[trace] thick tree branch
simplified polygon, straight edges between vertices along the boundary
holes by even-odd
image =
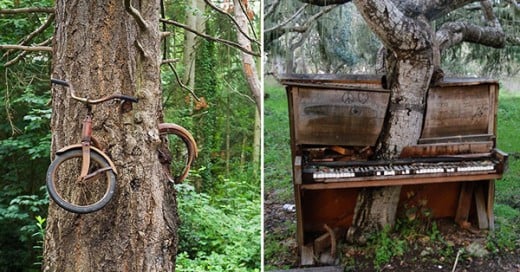
[[[246,34],[244,30],[243,30],[239,27],[238,23],[234,17],[227,12],[221,9],[214,4],[213,3],[211,0],[204,0],[207,5],[208,5],[214,10],[222,14],[230,19],[236,27],[246,38],[252,42],[257,43],[255,44],[260,45],[260,42],[254,38],[253,38]]]
[[[443,50],[454,46],[463,42],[468,42],[475,43],[497,48],[502,48],[505,43],[505,36],[503,32],[501,33],[497,32],[497,28],[493,27],[483,27],[466,22],[450,22],[443,25],[436,35],[439,42],[440,49]]]
[[[248,54],[255,56],[260,57],[260,53],[252,51],[248,49],[242,47],[237,43],[231,41],[213,37],[204,33],[202,33],[193,29],[188,26],[172,20],[164,19],[160,19],[161,22],[173,25],[184,29],[195,34],[208,40],[213,41],[219,42],[224,44],[238,49]]]
[[[492,10],[492,4],[487,0],[482,0],[481,4],[483,12],[489,26],[480,26],[466,22],[450,22],[443,25],[436,33],[436,38],[441,51],[461,43],[464,42],[468,42],[475,43],[496,48],[501,48],[505,46],[506,38],[499,21],[495,16]]]
[[[444,15],[469,3],[480,1],[478,0],[464,0],[442,1],[420,0],[391,0],[398,9],[403,12],[406,16],[411,17],[416,17],[421,15],[430,20],[436,19]],[[311,4],[313,5],[324,6],[336,4],[341,4],[350,2],[353,0],[300,0],[300,2]]]
[[[354,0],[353,2],[371,29],[376,34],[386,47],[395,52],[416,51],[427,49],[432,47],[431,40],[430,29],[428,25],[422,20],[409,17],[399,10],[391,0],[365,0]]]
[[[14,14],[33,13],[54,13],[55,11],[55,9],[50,7],[32,7],[28,8],[8,9],[0,9],[0,14]]]
[[[445,15],[450,12],[466,5],[473,2],[477,2],[480,0],[462,0],[442,1],[420,0],[392,0],[398,9],[402,11],[407,16],[412,17],[416,17],[421,15],[429,20],[433,20]]]

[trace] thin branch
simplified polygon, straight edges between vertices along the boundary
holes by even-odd
[[[51,25],[54,20],[55,16],[54,14],[50,14],[45,23],[32,32],[24,38],[17,44],[22,45],[26,45],[36,36],[44,31]],[[2,58],[7,56],[7,55],[11,53],[11,50],[3,54]]]
[[[234,17],[225,11],[221,9],[214,4],[213,4],[211,0],[204,0],[206,4],[208,4],[211,8],[220,13],[224,15],[230,19],[236,27],[246,38],[252,42],[256,43],[256,44],[260,45],[260,42],[254,38],[250,37],[246,32],[239,27],[238,23]]]
[[[33,51],[41,51],[52,52],[52,47],[48,46],[31,46],[13,45],[0,45],[0,49],[12,49],[16,50]]]
[[[5,106],[6,116],[8,121],[11,128],[11,136],[14,136],[23,132],[20,129],[16,127],[13,120],[14,120],[12,113],[12,111],[10,101],[10,93],[8,75],[8,69],[5,69],[5,98],[4,96]]]
[[[181,81],[175,68],[171,63],[167,63],[170,68],[174,74],[176,80],[181,87],[181,88],[186,90],[198,101],[200,101],[200,99],[194,92],[194,91],[187,86]]]
[[[4,64],[4,67],[7,67],[16,63],[29,52],[27,51],[21,51],[16,57],[9,61]],[[36,45],[37,46],[43,46],[47,45],[51,42],[53,38],[51,37],[43,42]]]
[[[176,63],[180,60],[178,59],[164,59],[161,61],[161,65],[164,64]]]
[[[55,11],[55,9],[50,7],[32,7],[28,8],[8,9],[0,9],[0,14],[12,14],[31,13],[54,13]]]
[[[208,40],[219,42],[224,44],[238,49],[248,54],[255,56],[260,57],[260,53],[252,51],[242,47],[237,43],[231,41],[213,37],[204,33],[202,33],[193,29],[188,26],[175,21],[170,20],[166,19],[160,19],[160,21],[169,24],[179,27],[180,27],[186,30],[204,38]]]
[[[275,40],[279,38],[288,32],[294,32],[303,33],[307,31],[315,21],[325,14],[329,12],[340,5],[330,5],[323,8],[318,12],[312,16],[306,19],[304,24],[300,26],[291,26],[273,29],[274,30],[268,31],[269,30],[264,31],[264,46],[267,46]]]
[[[488,0],[481,0],[481,5],[483,10],[484,16],[489,25],[495,28],[499,28],[501,31],[501,26],[493,11],[493,7],[492,3]]]
[[[238,1],[242,10],[242,11],[245,15],[247,20],[248,20],[249,26],[251,29],[255,38],[259,38],[258,37],[254,28],[253,22],[252,21],[249,17],[247,12],[247,8],[245,7],[244,6],[242,0],[240,0]]]
[[[295,19],[298,15],[300,15],[303,11],[309,4],[304,4],[300,9],[296,11],[293,15],[284,21],[279,24],[275,26],[264,30],[264,32],[274,31],[275,30],[281,28],[287,24],[291,21]]]
[[[280,4],[280,0],[276,0],[276,1],[267,7],[268,9],[264,14],[264,18],[266,18],[272,14],[276,9],[276,7]]]
[[[132,15],[142,30],[146,30],[148,29],[148,25],[147,23],[138,10],[134,8],[131,4],[130,0],[124,0],[124,3],[126,11],[131,15]]]
[[[225,80],[223,80],[226,85],[228,85],[229,89],[233,92],[237,94],[242,97],[246,98],[248,100],[252,103],[256,105],[256,101],[253,98],[246,94],[244,94],[235,89],[229,82],[224,79]]]

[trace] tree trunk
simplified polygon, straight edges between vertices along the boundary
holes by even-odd
[[[157,23],[159,19],[159,1],[132,1],[135,8],[132,16],[125,8],[123,1],[61,1],[56,1],[56,25],[54,42],[53,77],[67,80],[72,83],[80,96],[96,98],[117,92],[138,97],[139,101],[131,111],[122,111],[119,103],[111,102],[93,107],[93,134],[101,144],[104,150],[114,162],[118,171],[116,194],[106,207],[95,213],[80,215],[67,212],[51,201],[49,208],[43,267],[43,271],[173,271],[175,267],[177,214],[173,187],[166,180],[157,157],[157,149],[161,142],[158,135],[158,120],[162,118],[160,78],[160,36]],[[80,141],[82,119],[86,112],[84,107],[70,98],[70,94],[62,88],[54,88],[53,92],[52,137],[52,151]],[[60,182],[72,184],[75,177],[61,177]]]
[[[240,52],[243,71],[256,104],[254,139],[253,163],[255,170],[257,165],[259,165],[261,144],[260,141],[260,135],[261,131],[260,126],[260,114],[262,107],[262,94],[261,85],[256,67],[256,62],[253,56],[244,52]],[[234,0],[234,9],[235,17],[239,27],[247,34],[249,33],[249,27],[248,14],[253,14],[248,5],[248,1],[240,0]],[[239,44],[244,48],[251,50],[251,41],[239,31],[237,31],[237,39]]]
[[[196,52],[197,44],[196,39],[197,35],[189,31],[185,31],[184,51],[183,58],[183,66],[185,70],[183,77],[183,83],[193,90],[195,86],[195,68]],[[190,6],[196,11],[188,11],[186,15],[186,25],[195,30],[199,32],[204,33],[205,23],[202,15],[205,9],[205,2],[202,0],[191,0]]]
[[[385,1],[354,1],[358,9],[374,32],[378,35],[384,44],[389,50],[386,61],[387,65],[386,70],[391,94],[388,113],[380,140],[378,154],[380,159],[391,160],[398,157],[403,147],[410,145],[415,145],[420,137],[425,107],[426,96],[434,68],[432,41],[433,35],[430,26],[422,21],[406,17],[389,2]],[[351,241],[356,240],[364,243],[364,233],[380,229],[387,225],[393,226],[395,222],[395,216],[400,195],[401,186],[370,188],[362,190],[358,196],[353,223],[347,234],[347,239]],[[384,12],[388,16],[381,16]]]

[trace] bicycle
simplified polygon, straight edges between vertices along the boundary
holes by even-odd
[[[70,212],[82,214],[98,211],[108,204],[115,192],[117,171],[115,165],[106,153],[102,152],[98,142],[92,135],[92,106],[101,103],[116,99],[126,102],[137,103],[138,99],[131,96],[116,94],[93,100],[76,96],[74,89],[70,83],[63,80],[51,79],[51,83],[69,87],[71,98],[84,104],[87,108],[87,112],[82,124],[82,139],[80,144],[75,144],[64,147],[56,152],[56,157],[49,166],[46,177],[46,184],[50,197],[62,208]],[[187,150],[185,165],[180,175],[175,178],[171,176],[169,169],[165,169],[165,173],[168,180],[178,183],[182,182],[187,176],[192,162],[197,155],[197,147],[193,136],[184,128],[175,124],[159,124],[160,135],[165,136],[172,134],[182,139]],[[74,186],[68,186],[64,183],[57,183],[60,176],[77,176]],[[171,160],[163,159],[166,163],[171,163]],[[165,137],[161,138],[166,141]]]

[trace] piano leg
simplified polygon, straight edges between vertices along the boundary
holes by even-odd
[[[462,182],[461,189],[457,209],[455,217],[455,222],[460,226],[464,228],[469,227],[468,219],[472,201],[474,182]]]
[[[487,193],[488,191],[487,198],[487,214],[489,222],[489,230],[493,231],[495,229],[494,220],[494,210],[495,188],[495,180],[490,180],[488,183],[488,188]]]
[[[485,229],[494,230],[494,211],[493,213],[495,189],[494,188],[495,184],[493,179],[488,181],[476,182],[463,182],[462,185],[455,217],[455,222],[463,228],[467,228],[471,225],[468,223],[470,210],[473,204],[473,200],[474,198],[479,230],[480,229]]]
[[[488,184],[489,180],[484,182],[479,182],[476,187],[474,192],[475,194],[475,199],[477,215],[479,229],[488,229],[489,227],[489,220],[486,206],[490,205],[486,205],[487,199],[484,195],[484,186]]]

